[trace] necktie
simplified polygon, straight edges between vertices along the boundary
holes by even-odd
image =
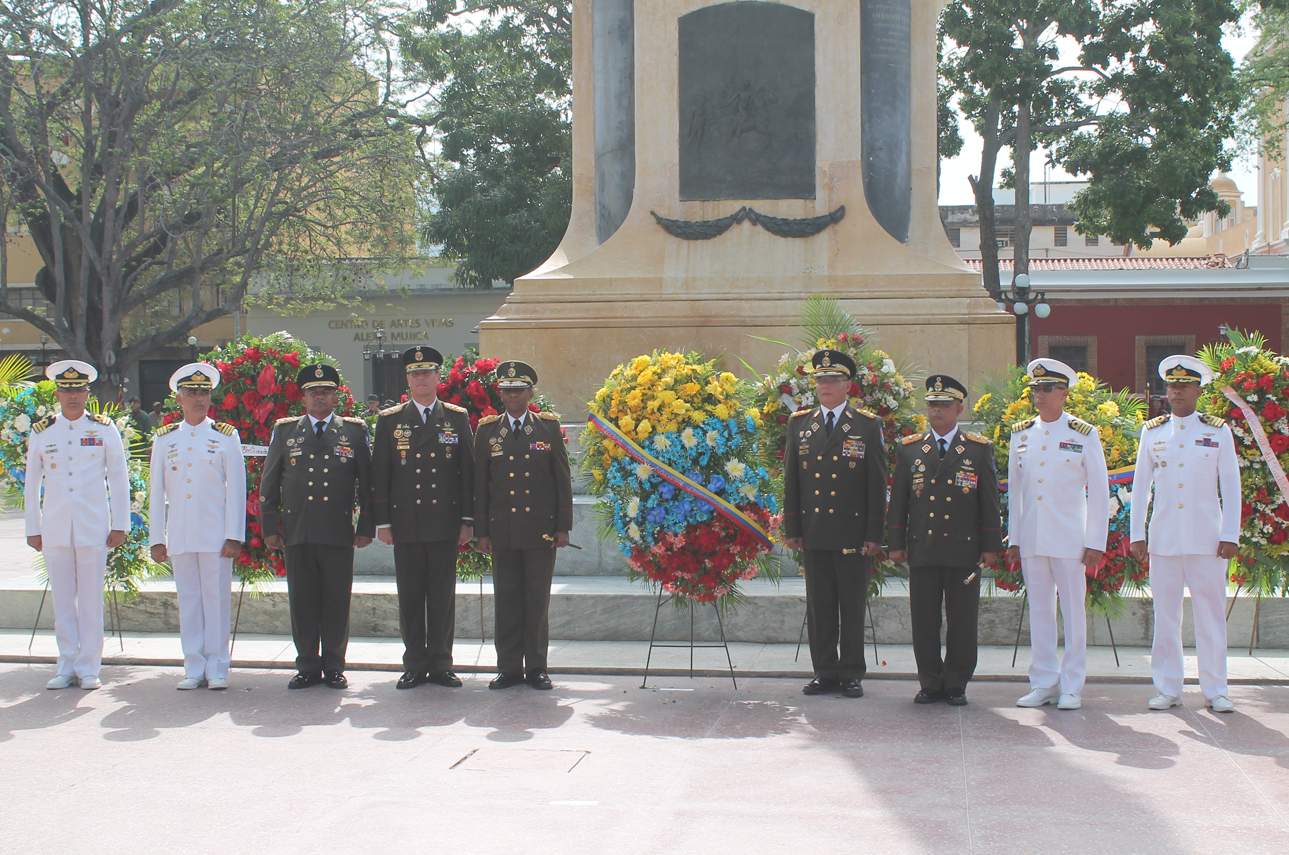
[[[826,416],[825,427],[826,435],[830,436],[834,427],[834,413],[830,410]]]
[[[511,419],[512,432],[516,434],[520,433],[522,423],[521,420],[515,419]]]
[[[428,424],[429,410],[428,406],[423,408],[418,408],[420,412],[422,419],[422,424]]]
[[[942,438],[938,439],[939,447],[939,456],[942,460],[946,452],[946,440]]]
[[[325,427],[325,422],[320,421],[315,424],[317,438],[322,439],[324,433]]]

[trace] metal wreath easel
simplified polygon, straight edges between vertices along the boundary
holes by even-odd
[[[115,634],[118,638],[118,642],[122,653],[124,653],[123,636],[121,628],[121,621],[119,611],[119,605],[115,586],[109,589],[112,596],[112,607],[109,612],[112,617],[109,627],[111,634]],[[43,612],[43,607],[50,590],[50,583],[46,581],[29,641],[28,654],[31,655],[34,647],[34,641]]]
[[[687,601],[690,621],[690,637],[688,643],[680,642],[656,642],[656,633],[659,614],[663,604],[664,588],[660,585],[644,674],[640,688],[646,688],[653,648],[688,648],[690,653],[689,678],[694,678],[694,649],[699,648],[721,648],[725,651],[731,679],[737,691],[737,682],[724,630],[719,600],[713,603],[720,631],[720,642],[695,642],[694,605],[692,600]]]
[[[1013,653],[1012,667],[1015,667],[1016,663],[1023,624],[1028,605],[1028,592],[1025,590],[1022,600],[1022,606],[1016,632],[1016,636]],[[1119,657],[1110,619],[1107,615],[1106,622],[1117,667],[1121,667]]]
[[[875,619],[874,619],[870,603],[866,602],[866,610],[867,622],[864,628],[872,633],[871,640],[875,664],[880,661],[878,654],[878,647],[876,639]],[[794,662],[799,661],[799,657],[808,624],[808,607],[803,617],[798,643],[794,657]]]

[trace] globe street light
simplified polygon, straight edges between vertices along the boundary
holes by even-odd
[[[1051,309],[1047,303],[1045,292],[1031,291],[1031,280],[1027,273],[1016,274],[1009,289],[1000,290],[998,304],[1005,310],[1010,307],[1016,317],[1016,360],[1021,367],[1026,366],[1031,359],[1029,335],[1029,319],[1031,307],[1036,318],[1045,319],[1050,315]]]
[[[195,362],[197,359],[197,347],[198,339],[194,336],[189,336],[187,341],[190,348],[190,362]]]

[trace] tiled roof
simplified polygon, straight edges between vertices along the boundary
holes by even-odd
[[[1029,266],[1030,271],[1136,270],[1196,270],[1235,267],[1233,260],[1222,254],[1215,254],[1211,256],[1191,257],[1099,257],[1043,258],[1030,259]],[[982,270],[981,259],[968,259],[964,262],[974,271]],[[999,259],[999,270],[1013,270],[1013,259]]]

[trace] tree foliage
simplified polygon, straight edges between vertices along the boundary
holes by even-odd
[[[571,204],[571,4],[566,0],[555,2],[468,3],[457,0],[430,0],[423,11],[412,16],[402,35],[402,54],[423,76],[431,92],[422,119],[431,125],[440,160],[432,171],[433,202],[425,218],[422,237],[457,263],[456,280],[469,287],[489,288],[497,279],[508,283],[539,266],[556,249],[568,223]]]
[[[1253,26],[1260,35],[1238,75],[1244,99],[1238,126],[1244,143],[1252,148],[1261,148],[1271,160],[1282,160],[1285,155],[1284,138],[1289,126],[1289,116],[1286,112],[1286,103],[1289,99],[1289,0],[1266,0],[1253,17]]]
[[[998,154],[1006,147],[1014,152],[1008,181],[1016,190],[1015,273],[1027,272],[1030,226],[1029,153],[1046,145],[1055,163],[1089,178],[1089,187],[1075,198],[1076,230],[1147,248],[1156,237],[1175,243],[1186,235],[1186,221],[1210,210],[1225,215],[1225,206],[1207,184],[1213,170],[1230,168],[1224,141],[1233,136],[1238,97],[1231,57],[1221,45],[1222,27],[1239,19],[1238,5],[1226,0],[959,0],[945,9],[942,32],[950,39],[941,72],[959,94],[958,104],[985,141],[980,173],[971,180],[979,206],[986,287],[996,292],[998,281],[992,187]],[[1075,62],[1062,61],[1062,43],[1078,48]]]
[[[270,300],[313,299],[337,289],[331,276],[315,287],[292,292],[273,286],[315,278],[270,274],[317,272],[354,253],[400,255],[410,243],[400,224],[413,212],[417,162],[414,138],[393,99],[385,12],[367,0],[123,0],[110,4],[78,0],[10,0],[0,5],[0,32],[6,33],[0,61],[0,219],[27,230],[44,264],[35,282],[51,306],[47,316],[16,305],[1,281],[0,312],[33,323],[73,356],[99,366],[102,384],[113,388],[134,363],[162,347],[183,342],[193,328],[235,311],[254,280],[267,281]]]

